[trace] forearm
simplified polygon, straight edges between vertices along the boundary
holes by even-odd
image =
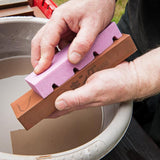
[[[155,49],[150,51],[142,56],[134,60],[131,65],[133,65],[132,69],[135,69],[135,71],[133,71],[136,76],[136,81],[137,81],[135,85],[136,85],[135,99],[139,99],[143,98],[156,94],[160,92],[160,55],[160,47],[159,47]]]

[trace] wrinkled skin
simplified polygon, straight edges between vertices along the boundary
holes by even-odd
[[[130,100],[140,100],[158,93],[160,92],[160,67],[159,63],[160,55],[160,46],[159,48],[152,50],[148,52],[144,55],[136,59],[132,62],[124,62],[119,65],[115,67],[110,69],[106,69],[95,73],[89,77],[85,85],[81,87],[71,91],[65,92],[59,96],[56,100],[55,104],[57,109],[60,109],[54,114],[50,117],[57,117],[71,111],[88,107],[93,107],[102,106],[110,104],[117,103]]]
[[[41,73],[49,67],[56,51],[55,47],[58,45],[62,49],[69,41],[71,43],[68,54],[68,58],[71,63],[75,64],[79,62],[90,48],[99,32],[100,32],[108,25],[112,18],[115,6],[115,0],[71,0],[59,7],[55,10],[52,17],[46,25],[42,27],[32,40],[31,61],[34,68],[34,72],[37,74]],[[136,59],[132,62],[124,62],[113,68],[100,71],[95,73],[88,78],[85,85],[77,89],[65,92],[58,97],[55,102],[55,105],[58,110],[50,116],[54,118],[75,110],[87,107],[95,107],[131,100],[144,98],[160,92],[160,67],[159,63],[160,55],[160,48],[157,48]]]
[[[55,48],[58,44],[61,49],[69,42],[73,41],[72,42],[69,48],[68,57],[70,62],[74,64],[78,63],[88,51],[92,45],[95,39],[99,32],[100,32],[108,25],[111,20],[113,16],[115,5],[115,0],[100,0],[102,1],[94,0],[71,0],[57,8],[53,13],[52,17],[49,21],[45,26],[41,28],[32,41],[31,54],[31,61],[34,68],[35,73],[38,74],[42,72],[47,69],[50,65],[55,53]]]

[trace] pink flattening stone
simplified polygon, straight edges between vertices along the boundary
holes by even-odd
[[[92,47],[81,62],[75,65],[70,63],[68,60],[67,55],[68,50],[69,46],[68,46],[57,54],[55,55],[51,66],[44,72],[38,75],[37,75],[33,72],[26,77],[25,79],[26,81],[34,91],[42,97],[45,98],[50,94],[52,93],[54,89],[53,89],[52,85],[55,84],[58,86],[62,85],[65,82],[71,77],[75,74],[73,70],[76,67],[79,71],[95,58],[94,57],[93,52],[95,51],[99,54],[101,53],[113,43],[113,38],[119,39],[122,35],[119,30],[117,26],[113,21],[105,30],[98,35]]]

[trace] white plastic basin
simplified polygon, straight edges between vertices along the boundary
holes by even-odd
[[[24,82],[24,77],[32,71],[32,68],[30,62],[30,43],[32,38],[39,29],[46,23],[46,19],[31,17],[11,17],[9,18],[0,18],[0,111],[0,124],[1,128],[0,135],[0,159],[11,160],[45,160],[43,159],[52,160],[96,160],[101,158],[112,150],[117,144],[120,141],[128,127],[132,114],[132,102],[126,102],[107,106],[76,111],[72,113],[56,119],[46,119],[42,121],[37,125],[28,131],[24,130],[22,125],[17,120],[9,104],[14,101],[31,88]]]

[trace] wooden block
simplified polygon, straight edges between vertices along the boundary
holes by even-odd
[[[65,91],[69,90],[74,89],[83,85],[88,77],[92,74],[100,70],[109,68],[113,67],[117,65],[123,61],[133,53],[137,50],[130,36],[125,34],[123,34],[123,36],[119,39],[114,41],[114,43],[102,53],[95,58],[95,59],[82,69],[79,71],[73,76],[63,84],[55,89],[49,96],[44,99],[42,98],[32,90],[28,92],[11,104],[13,110],[17,118],[21,123],[24,127],[24,128],[28,130],[29,129],[38,123],[38,122],[47,117],[56,110],[54,104],[56,99],[59,95]],[[57,86],[52,86],[55,87]]]
[[[28,5],[25,6],[17,7],[5,9],[0,10],[0,17],[15,16],[33,16],[33,9]]]
[[[34,15],[35,17],[46,18],[46,17],[42,12],[37,6],[33,7],[32,8],[34,12]]]
[[[68,60],[68,58],[67,54],[69,49],[69,45],[65,48],[55,55],[51,65],[47,70],[42,73],[38,75],[37,75],[33,72],[26,77],[25,79],[32,89],[43,98],[45,98],[50,94],[54,91],[53,90],[52,86],[54,83],[57,87],[61,85],[74,75],[74,70],[80,70],[89,63],[95,58],[94,53],[100,54],[113,43],[113,39],[119,39],[122,35],[117,26],[116,23],[113,22],[97,36],[95,41],[91,48],[80,63],[76,64],[71,64]]]
[[[11,8],[16,7],[24,6],[29,4],[28,0],[0,0],[0,10],[3,9]]]

